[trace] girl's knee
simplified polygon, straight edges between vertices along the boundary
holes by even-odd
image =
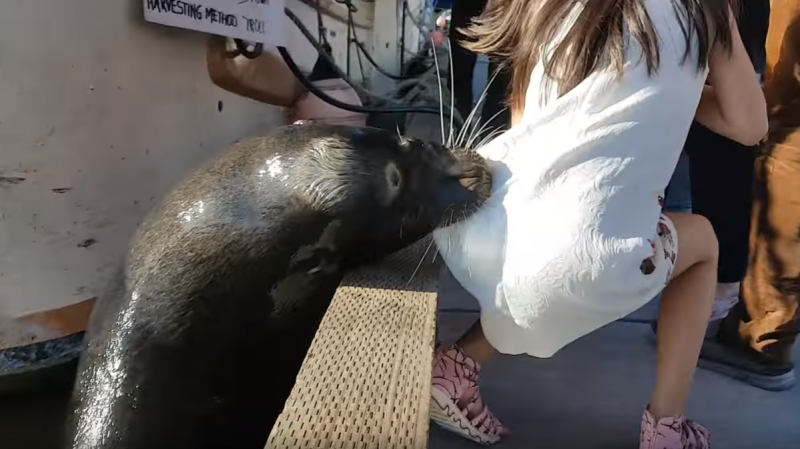
[[[669,213],[667,214],[672,221],[676,229],[678,236],[678,250],[679,258],[683,255],[684,259],[688,265],[692,265],[702,262],[717,262],[719,250],[717,238],[712,225],[705,217],[696,214],[680,213]]]
[[[688,216],[691,220],[690,232],[693,234],[690,238],[691,244],[697,248],[703,261],[712,261],[716,264],[719,253],[719,247],[717,237],[713,227],[708,219],[700,215],[692,214]]]

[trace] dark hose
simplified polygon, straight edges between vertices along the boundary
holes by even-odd
[[[381,107],[358,106],[342,102],[329,96],[316,87],[313,83],[309,81],[296,64],[288,52],[285,47],[278,47],[279,53],[293,74],[307,90],[317,96],[322,100],[335,107],[352,112],[359,113],[385,114],[400,113],[420,113],[436,115],[443,115],[450,119],[450,111],[429,107],[405,107],[401,106]],[[346,76],[338,67],[329,55],[323,50],[321,46],[302,23],[296,15],[287,8],[285,8],[285,14],[300,30],[304,35],[317,49],[318,53],[329,60],[337,71],[340,77],[347,80]],[[462,126],[463,122],[458,116],[452,117],[458,126]]]
[[[289,68],[307,90],[315,95],[327,103],[338,108],[352,112],[361,113],[386,114],[397,113],[418,113],[433,114],[438,116],[442,113],[449,118],[448,111],[440,111],[439,109],[422,107],[378,107],[358,106],[342,102],[327,95],[306,78],[289,54],[285,47],[277,47],[281,56]],[[458,121],[458,116],[453,118]],[[456,123],[461,126],[464,123]]]
[[[352,39],[351,42],[355,44],[360,51],[378,72],[391,79],[398,81],[402,81],[416,78],[420,75],[395,75],[390,73],[381,67],[374,59],[369,53],[365,47],[361,42],[356,39]],[[431,64],[422,72],[426,72],[435,66]]]

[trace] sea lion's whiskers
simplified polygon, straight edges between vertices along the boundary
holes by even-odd
[[[486,127],[485,126],[481,129],[480,133],[476,133],[472,136],[470,138],[465,144],[466,147],[475,149],[480,148],[474,145],[476,140],[480,137],[481,133],[482,133],[489,130],[484,128]],[[494,127],[490,127],[491,130],[494,131]]]
[[[425,251],[411,276],[408,281],[406,285],[406,286],[410,285],[411,281],[412,281],[419,270],[423,262],[434,242],[434,241],[435,240],[431,239]]]
[[[455,146],[459,146],[463,142],[466,137],[466,133],[468,133],[469,124],[472,122],[478,109],[482,104],[486,97],[490,86],[495,80],[500,70],[499,67],[492,76],[487,82],[481,95],[478,100],[473,107],[465,122],[464,126],[461,130],[456,140]],[[473,128],[478,125],[478,121],[474,121]]]
[[[476,133],[476,130],[480,124],[480,120],[475,119],[472,124],[471,122],[471,126],[468,130],[466,135],[462,138],[460,143],[458,144],[463,148],[471,148],[465,144],[470,138],[472,136]]]
[[[462,127],[459,131],[453,146],[457,146],[462,143],[471,126],[474,127],[478,123],[474,120],[476,116],[475,115],[480,104],[484,96],[482,95],[476,103],[472,107]]]
[[[454,112],[455,108],[454,101],[454,72],[453,63],[452,44],[448,38],[448,44],[447,44],[449,59],[449,69],[451,81],[450,86],[451,99],[450,106],[450,123],[449,136],[447,144],[448,148],[452,146],[454,137]],[[441,80],[439,80],[439,81],[441,85]]]
[[[463,126],[456,137],[456,141],[455,141],[453,146],[458,146],[462,143],[465,138],[471,127],[473,128],[477,126],[478,122],[475,118],[475,114],[479,105],[481,100],[472,107],[472,108]]]
[[[443,145],[446,142],[445,137],[444,123],[443,110],[443,96],[441,82],[441,77],[436,46],[433,38],[430,39],[433,44],[432,50],[434,57],[434,61],[436,68],[437,83],[438,87],[439,97],[440,114],[441,132],[441,141]]]
[[[448,255],[452,254],[451,236],[451,233],[448,233]]]
[[[440,220],[441,227],[445,228],[449,226],[449,224],[447,218],[447,212],[451,210],[454,206],[454,204],[449,204],[442,213],[442,216]],[[452,217],[452,212],[451,215]]]
[[[506,110],[506,108],[503,108],[494,114],[494,115],[484,122],[483,126],[476,132],[473,132],[466,144],[467,147],[471,147],[471,145],[474,141],[474,139],[479,138],[484,131],[488,131],[487,126],[489,126],[496,117],[500,114]]]
[[[474,147],[479,148],[483,146],[499,135],[503,132],[503,128],[499,128],[494,130],[481,140],[481,141]]]

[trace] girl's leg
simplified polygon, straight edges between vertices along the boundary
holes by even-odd
[[[677,259],[671,279],[663,292],[661,308],[658,319],[658,357],[657,382],[651,403],[643,421],[642,448],[663,448],[667,449],[708,448],[708,431],[682,417],[711,312],[715,294],[718,253],[717,241],[712,227],[705,218],[690,214],[667,214],[674,224],[678,237]]]
[[[484,363],[496,353],[496,351],[487,340],[483,333],[480,320],[477,320],[464,335],[456,342],[455,346],[459,347],[464,354],[480,364]]]
[[[479,320],[450,348],[438,348],[434,360],[430,414],[433,421],[445,429],[476,442],[483,444],[491,444],[498,441],[507,431],[488,409],[482,400],[478,384],[481,364],[489,359],[496,352],[484,336],[480,322]],[[442,274],[448,276],[449,271]]]
[[[678,234],[678,246],[677,259],[671,280],[663,292],[661,309],[658,318],[658,378],[650,409],[656,417],[675,416],[683,414],[684,403],[689,391],[710,315],[715,293],[718,252],[715,234],[709,222],[701,216],[689,214],[668,214]]]

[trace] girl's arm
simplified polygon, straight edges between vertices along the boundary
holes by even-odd
[[[710,85],[705,86],[695,117],[698,122],[715,132],[745,145],[757,145],[768,132],[766,101],[752,64],[742,42],[735,19],[731,13],[732,50],[729,52],[716,43],[712,48],[709,57],[709,71],[708,80]]]

